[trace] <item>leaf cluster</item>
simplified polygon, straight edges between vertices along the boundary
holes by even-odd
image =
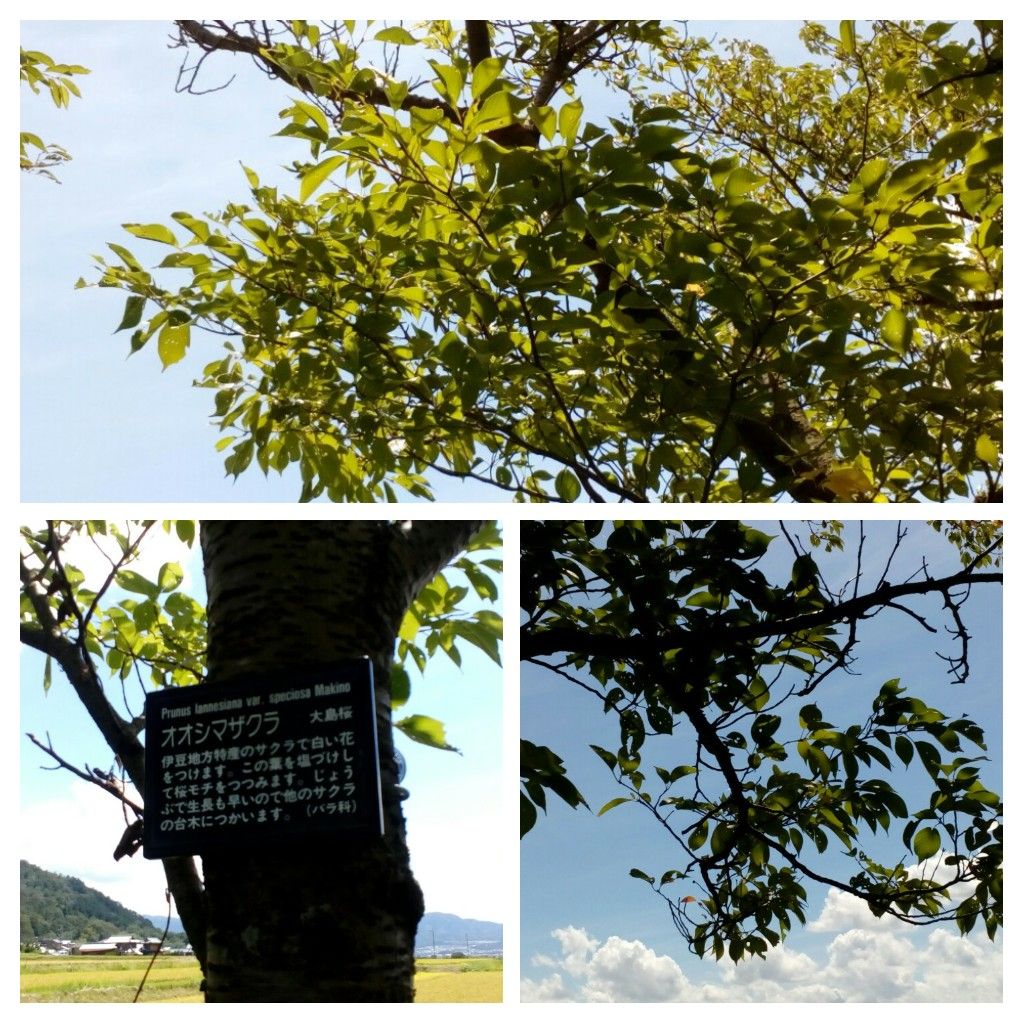
[[[67,108],[72,96],[80,97],[80,92],[72,76],[90,74],[89,69],[78,65],[59,64],[43,52],[20,49],[20,83],[27,85],[36,95],[45,90],[57,108]],[[52,169],[72,158],[67,150],[56,144],[44,142],[37,134],[23,130],[20,134],[20,170],[39,174],[59,182]]]
[[[522,500],[770,500],[786,493],[804,500],[951,500],[1000,486],[1001,411],[1001,32],[981,21],[961,40],[939,24],[877,22],[867,34],[845,24],[840,40],[810,24],[804,40],[823,63],[785,69],[755,44],[737,43],[725,55],[660,23],[498,23],[488,28],[487,56],[467,53],[467,38],[446,22],[416,29],[388,27],[362,47],[346,25],[326,36],[305,23],[289,26],[292,40],[252,52],[299,91],[280,130],[309,152],[294,164],[298,195],[284,195],[247,169],[250,197],[212,216],[172,215],[184,233],[163,225],[125,225],[130,234],[171,248],[157,269],[186,276],[167,285],[115,242],[116,263],[100,259],[100,284],[129,292],[122,323],[135,353],[155,337],[163,366],[183,360],[196,327],[224,336],[224,356],[204,366],[199,384],[212,390],[229,474],[299,466],[303,499],[394,500],[400,493],[429,499],[436,474],[481,480]],[[587,116],[591,93],[601,79],[619,91],[614,117]],[[424,82],[398,71],[399,54],[428,69]],[[381,44],[395,56],[381,73],[371,58]]]

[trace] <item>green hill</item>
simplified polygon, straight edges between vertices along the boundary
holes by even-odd
[[[22,860],[20,864],[21,943],[47,938],[60,938],[83,942],[100,940],[112,934],[131,934],[141,937],[161,934],[148,919],[130,910],[96,890],[85,885],[80,879],[47,871]],[[182,936],[168,936],[168,942],[184,941]]]

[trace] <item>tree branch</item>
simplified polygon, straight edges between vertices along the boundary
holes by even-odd
[[[936,593],[948,594],[949,590],[958,586],[1003,581],[1003,573],[975,573],[963,571],[943,578],[883,587],[871,593],[833,604],[819,611],[782,619],[768,619],[751,625],[720,627],[709,621],[703,628],[705,637],[712,633],[727,644],[795,633],[821,626],[864,617],[872,609],[889,605],[902,596]],[[683,646],[693,638],[690,629],[671,629],[652,639],[639,634],[616,636],[582,628],[560,626],[545,630],[521,629],[520,647],[523,660],[531,660],[559,652],[618,658],[638,657],[653,650],[664,651]]]
[[[48,733],[46,743],[41,742],[33,733],[25,733],[28,739],[53,759],[62,767],[85,781],[95,785],[135,812],[137,816],[142,817],[143,813],[143,808],[126,795],[120,781],[108,773],[103,772],[98,769],[90,769],[86,764],[86,770],[79,769],[67,761],[55,752]]]
[[[406,566],[416,593],[466,547],[472,537],[484,526],[484,521],[471,520],[455,521],[415,521],[407,520],[397,524],[398,554]]]
[[[107,699],[90,658],[84,649],[83,638],[76,642],[64,635],[49,604],[47,596],[22,557],[20,571],[23,589],[32,604],[39,626],[22,623],[20,629],[22,642],[54,659],[59,665],[112,752],[120,759],[133,783],[139,791],[144,791],[144,749],[128,722],[117,714]]]
[[[314,92],[310,82],[298,79],[287,72],[274,61],[268,50],[267,46],[252,36],[243,36],[226,28],[222,34],[211,31],[200,21],[178,21],[177,25],[184,34],[206,52],[220,50],[250,55],[270,74],[307,94]],[[363,90],[333,88],[327,97],[339,106],[348,101],[366,102],[373,106],[391,107],[391,102],[383,88],[373,86]],[[411,93],[402,100],[399,109],[406,111],[416,108],[441,110],[447,119],[458,125],[462,120],[461,113],[445,101],[435,97],[426,97]]]
[[[924,98],[934,91],[950,84],[975,78],[998,74],[1002,74],[1004,61],[1000,58],[990,58],[982,67],[961,73],[939,81],[926,89],[917,93],[917,99]]]
[[[491,56],[489,29],[488,21],[466,20],[467,49],[471,67],[475,69],[481,61]]]

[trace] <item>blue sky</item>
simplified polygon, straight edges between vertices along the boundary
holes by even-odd
[[[92,70],[77,80],[83,95],[63,111],[25,88],[21,92],[22,126],[66,147],[74,159],[58,171],[60,186],[38,176],[21,175],[22,500],[30,501],[74,500],[89,501],[295,501],[300,488],[296,471],[266,478],[255,468],[235,481],[224,476],[222,455],[213,449],[219,434],[211,423],[212,393],[189,386],[204,364],[220,355],[220,341],[196,334],[187,359],[161,372],[153,345],[128,360],[128,333],[113,335],[124,308],[125,294],[115,289],[73,289],[78,278],[96,279],[91,254],[109,254],[107,242],[124,243],[145,262],[154,264],[166,254],[120,230],[121,223],[167,223],[172,211],[214,212],[230,201],[246,201],[249,193],[240,163],[255,169],[262,181],[296,192],[295,182],[283,166],[309,155],[297,141],[273,137],[281,125],[277,113],[289,105],[289,91],[257,71],[245,57],[208,61],[200,86],[211,87],[237,76],[228,89],[202,96],[176,95],[174,85],[183,50],[169,49],[170,22],[22,22],[21,45]],[[692,33],[723,36],[756,34],[786,60],[806,58],[796,38],[797,22],[751,23],[691,22]],[[438,481],[438,500],[501,500],[504,493],[479,484]],[[599,94],[587,110],[596,117],[605,102]]]
[[[1000,945],[993,946],[983,934],[960,942],[953,927],[919,928],[875,919],[850,898],[811,885],[807,929],[793,930],[784,947],[768,953],[768,961],[722,966],[696,960],[678,936],[661,901],[628,872],[635,866],[657,877],[677,864],[675,845],[653,819],[636,806],[621,805],[599,818],[585,811],[574,812],[556,798],[521,845],[523,998],[591,1000],[850,999],[951,1000],[953,978],[962,999],[990,999],[999,991]],[[1002,784],[1001,587],[977,586],[964,613],[972,637],[971,678],[966,686],[951,686],[935,651],[952,654],[947,637],[928,634],[908,617],[884,616],[859,629],[858,676],[832,676],[815,695],[827,720],[850,725],[886,680],[898,676],[911,693],[941,709],[975,718],[987,731],[991,762],[981,774],[997,791]],[[522,736],[555,749],[594,810],[623,792],[587,744],[618,749],[618,727],[591,695],[534,666],[524,665],[521,699]],[[899,583],[927,557],[934,576],[955,572],[961,567],[949,543],[924,523],[914,523],[888,578]],[[893,523],[867,523],[866,582],[878,579],[894,535]],[[847,532],[847,551],[818,557],[827,579],[842,582],[852,574],[855,534]],[[780,537],[760,566],[770,580],[776,571],[788,578],[792,555]],[[922,786],[900,767],[892,781],[914,811],[920,805]],[[670,767],[685,759],[680,739],[666,739],[653,762]],[[899,830],[878,848],[897,859],[903,854]],[[938,601],[921,598],[907,606],[935,615]],[[838,856],[827,866],[840,872],[849,862]],[[778,524],[758,523],[759,528],[778,536]],[[960,976],[965,964],[973,964],[972,981]],[[894,962],[901,966],[895,977],[889,969]]]
[[[397,744],[407,761],[405,785],[411,795],[405,805],[413,869],[425,894],[427,910],[507,923],[516,912],[507,889],[492,884],[496,871],[506,876],[514,872],[514,848],[502,797],[502,670],[481,653],[462,644],[463,664],[459,669],[442,653],[431,659],[424,677],[411,667],[412,697],[400,714],[426,714],[444,721],[448,738],[462,755],[424,747],[397,733]],[[55,666],[50,693],[43,695],[43,656],[22,647],[20,744],[21,810],[18,856],[49,870],[74,875],[140,913],[161,913],[165,883],[159,862],[145,861],[141,854],[115,863],[111,855],[124,827],[119,805],[101,790],[62,770],[41,770],[53,762],[23,736],[31,731],[44,741],[48,731],[56,751],[71,763],[109,769],[113,758],[64,677]],[[203,600],[201,556],[168,536],[151,532],[139,571],[153,579],[163,561],[179,561],[186,570],[184,589]],[[77,564],[85,571],[103,571],[96,559],[79,548]],[[489,607],[467,598],[465,608]],[[133,713],[141,711],[141,700],[133,700]],[[118,694],[117,683],[107,693]],[[448,577],[455,584],[460,573]]]

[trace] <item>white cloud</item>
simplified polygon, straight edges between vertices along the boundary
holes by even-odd
[[[764,960],[755,957],[736,964],[724,962],[718,965],[721,982],[703,986],[701,996],[704,1001],[799,1002],[833,1002],[844,1001],[842,991],[820,977],[821,967],[806,953],[795,951],[784,945],[768,950]]]
[[[626,940],[613,935],[598,948],[587,966],[582,992],[586,1002],[635,1002],[639,1001],[674,1002],[689,1000],[694,997],[694,990],[677,963],[667,956],[660,956],[637,940]]]
[[[533,958],[533,964],[540,966],[556,966],[560,969],[538,981],[524,979],[521,986],[521,1000],[525,1002],[673,1002],[693,1000],[695,992],[677,963],[669,957],[658,955],[638,940],[626,940],[614,935],[601,943],[581,928],[570,925],[551,933],[561,946],[561,957],[558,961],[544,955]],[[562,972],[572,977],[577,983],[576,989],[566,981]]]
[[[828,946],[828,963],[821,974],[847,993],[847,998],[889,1002],[897,1001],[909,991],[913,984],[917,952],[909,940],[892,934],[853,929],[838,935]]]
[[[1000,1001],[1002,997],[1002,969],[1001,946],[992,943],[984,936],[971,936],[968,942],[947,931],[934,930],[929,934],[927,946],[922,955],[922,966],[918,977],[914,982],[914,999],[944,1002],[979,1001]]]
[[[690,980],[678,962],[651,949],[641,941],[612,936],[602,942],[573,924],[551,933],[561,947],[561,956],[536,955],[531,963],[551,972],[539,980],[523,979],[521,990],[522,1001],[593,1002],[988,1002],[1002,999],[1002,945],[975,935],[961,938],[949,927],[918,928],[890,918],[878,921],[869,913],[870,927],[858,927],[859,918],[835,890],[831,892],[814,931],[840,930],[827,946],[807,953],[783,945],[768,951],[766,958],[711,964],[718,976],[712,981],[698,984]]]
[[[808,923],[807,930],[811,932],[838,932],[854,928],[867,931],[882,931],[892,929],[892,919],[877,918],[872,914],[864,901],[851,894],[834,888],[829,888],[821,913],[816,919]]]
[[[569,973],[575,976],[585,975],[589,958],[596,950],[599,944],[597,940],[589,937],[584,929],[571,926],[563,929],[556,929],[552,934],[562,947],[562,964]]]
[[[566,983],[559,972],[546,977],[539,982],[523,979],[521,983],[520,998],[522,1002],[575,1002],[579,1001],[574,989]]]

